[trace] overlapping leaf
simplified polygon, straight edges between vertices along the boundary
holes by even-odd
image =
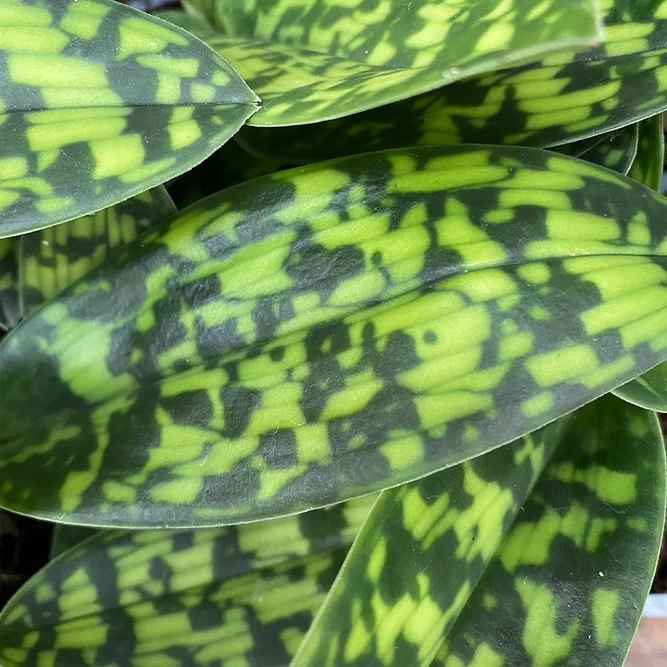
[[[664,134],[662,113],[640,123],[639,140],[639,149],[629,175],[633,178],[656,190],[661,191],[664,156]],[[662,363],[647,373],[614,391],[614,393],[625,400],[645,408],[662,412],[667,412],[667,363]]]
[[[639,125],[638,152],[628,175],[655,190],[660,191],[662,183],[663,168],[665,150],[664,140],[663,115],[662,113],[642,121]]]
[[[0,331],[14,328],[19,318],[18,279],[18,264],[17,260],[18,244],[16,239],[0,239]]]
[[[291,666],[316,667],[404,665],[427,666],[433,663],[444,667],[584,664],[588,667],[621,667],[641,612],[660,548],[665,508],[665,455],[660,429],[653,414],[606,397],[520,441],[446,471],[383,494],[362,529],[331,592]]]
[[[136,667],[180,667],[187,665],[234,667],[241,665],[287,665],[337,574],[346,552],[375,498],[369,497],[326,510],[273,521],[212,530],[171,532],[163,531],[126,532],[117,530],[94,538],[67,552],[35,576],[10,602],[0,616],[0,660],[4,667],[19,665],[132,665]]]
[[[0,11],[0,124],[3,140],[0,162],[0,237],[38,229],[107,207],[188,170],[225,142],[256,109],[256,97],[226,61],[187,32],[110,0],[3,0]]]
[[[209,525],[275,516],[329,504],[412,480],[516,439],[641,374],[667,358],[666,201],[637,182],[589,164],[536,149],[467,147],[386,152],[277,174],[238,186],[193,206],[147,234],[22,323],[0,346],[0,500],[9,508],[53,519],[65,513],[78,524],[169,526]]]
[[[581,154],[580,158],[593,163],[605,167],[623,175],[627,175],[635,160],[638,150],[638,124],[634,124],[612,133]]]
[[[291,667],[329,667],[341,665],[409,665],[417,667],[430,664],[475,587],[557,445],[566,433],[570,417],[566,417],[511,444],[447,470],[382,494],[361,531],[331,592]]]
[[[502,143],[544,147],[560,144],[619,128],[667,109],[667,1],[655,0],[640,3],[629,0],[615,0],[603,3],[605,30],[605,45],[567,54],[547,56],[539,62],[469,79],[426,94],[346,118],[306,127],[270,129],[264,128],[244,128],[243,140],[256,152],[291,162],[301,163],[364,151],[421,144]]]
[[[458,620],[433,665],[437,667],[456,667],[477,662],[502,665],[552,665],[570,662],[595,667],[622,666],[650,587],[661,542],[665,513],[665,454],[659,426],[654,415],[608,397],[582,409],[575,419],[571,438],[562,443]]]
[[[104,261],[113,250],[127,244],[156,222],[163,220],[176,211],[174,204],[162,185],[95,214],[22,236],[20,240],[20,284],[21,300],[24,311],[27,315]]]
[[[431,1],[370,3],[356,0],[336,6],[325,0],[242,0],[214,2],[216,22],[224,27],[225,35],[208,42],[230,61],[262,99],[265,105],[250,122],[256,125],[290,125],[315,122],[351,114],[440,87],[456,80],[566,48],[600,42],[602,37],[595,3],[570,0],[513,0],[500,4],[492,0],[451,4]]]

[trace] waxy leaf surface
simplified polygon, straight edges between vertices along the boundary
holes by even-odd
[[[224,59],[184,30],[110,0],[3,0],[0,10],[0,130],[3,140],[0,156],[0,238],[45,227],[105,208],[169,179],[199,163],[232,136],[257,107],[257,98]]]
[[[665,150],[664,139],[663,116],[659,114],[639,124],[639,144],[637,156],[628,175],[659,192],[662,186],[663,168]],[[616,395],[632,403],[648,409],[667,413],[667,363],[662,363],[636,379],[614,391]]]
[[[0,614],[0,660],[4,666],[57,665],[156,667],[267,665],[286,667],[331,586],[349,546],[375,500],[372,496],[332,508],[273,521],[203,531],[112,531],[97,536],[62,555],[31,579],[14,597]]]
[[[417,665],[507,667],[579,664],[591,667],[621,667],[640,616],[660,548],[665,508],[665,447],[655,415],[607,396],[521,440],[423,480],[383,493],[361,531],[329,595],[291,667]]]
[[[239,522],[303,511],[404,483],[460,462],[521,437],[643,373],[667,358],[667,201],[639,183],[590,164],[536,149],[467,146],[425,148],[375,154],[279,173],[243,184],[198,203],[150,231],[21,323],[0,345],[0,502],[8,508],[52,519],[66,513],[72,522],[95,525],[175,527]]]
[[[656,114],[667,108],[667,1],[656,0],[640,3],[627,0],[602,3],[606,38],[602,45],[547,56],[537,62],[467,79],[439,90],[349,117],[315,125],[295,128],[244,128],[241,134],[245,143],[255,152],[294,163],[302,163],[365,151],[417,145],[447,145],[463,143],[519,144],[541,147],[558,145],[616,129]]]
[[[208,42],[229,60],[264,102],[263,107],[250,122],[256,125],[296,125],[345,116],[437,88],[463,78],[575,46],[599,43],[603,37],[596,4],[588,0],[512,0],[500,4],[494,0],[460,3],[425,0],[403,2],[352,0],[339,6],[326,0],[219,0],[215,3],[215,21],[224,28],[225,35]]]

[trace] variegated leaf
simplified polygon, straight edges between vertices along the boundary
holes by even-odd
[[[0,237],[35,230],[102,209],[141,192],[193,167],[225,142],[257,108],[257,98],[226,61],[186,31],[110,0],[2,0],[0,7],[0,124],[3,140],[0,152]]]
[[[64,289],[106,260],[113,250],[127,244],[156,222],[163,220],[177,210],[163,185],[108,208],[88,216],[22,236],[20,240],[20,257],[19,268],[21,300],[24,312],[28,314],[38,308],[46,301],[53,298]]]
[[[590,164],[533,148],[470,147],[424,148],[370,155],[284,172],[240,185],[192,207],[151,231],[20,324],[0,346],[0,498],[3,505],[25,513],[94,525],[185,526],[230,523],[303,511],[406,482],[470,458],[524,435],[639,375],[667,358],[667,201],[639,183]]]
[[[607,396],[521,441],[415,483],[383,493],[363,527],[329,595],[291,667],[323,667],[407,665],[418,667],[542,667],[560,665],[621,667],[649,590],[660,546],[665,513],[665,454],[656,416]]]
[[[550,55],[535,63],[465,80],[436,91],[350,117],[297,128],[244,128],[242,135],[245,144],[266,156],[295,163],[302,163],[365,151],[422,144],[499,143],[544,147],[566,143],[619,128],[656,114],[667,107],[667,0],[651,0],[639,3],[632,0],[613,0],[603,3],[605,44],[565,54]]]
[[[582,154],[580,159],[605,167],[623,175],[627,175],[637,155],[638,149],[638,124],[633,124],[611,133]]]
[[[663,118],[661,113],[640,123],[639,138],[639,149],[629,175],[633,178],[658,191],[661,187],[665,149],[664,141]],[[663,363],[636,379],[614,391],[616,395],[630,402],[645,408],[662,412],[667,412],[667,363]]]
[[[327,593],[350,544],[375,499],[368,497],[330,509],[272,521],[204,531],[112,531],[95,537],[61,555],[27,583],[8,604],[0,616],[0,661],[3,667],[61,665],[143,667],[181,667],[188,665],[239,667],[243,665],[286,666]]]
[[[575,46],[599,44],[602,37],[595,2],[576,0],[510,0],[500,4],[494,0],[450,4],[437,0],[406,2],[352,0],[336,6],[327,0],[216,0],[216,22],[224,28],[225,35],[208,42],[232,63],[265,104],[250,122],[256,125],[298,125],[344,116],[409,97],[479,73],[496,70],[504,66]]]

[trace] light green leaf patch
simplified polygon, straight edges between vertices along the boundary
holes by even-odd
[[[256,153],[295,163],[305,163],[365,151],[417,145],[449,145],[463,143],[511,144],[549,147],[612,131],[649,117],[667,108],[667,3],[663,0],[638,3],[631,0],[616,0],[602,4],[605,33],[604,44],[545,56],[540,61],[466,79],[444,88],[349,117],[297,128],[244,128],[241,135],[245,144]]]
[[[110,531],[92,538],[60,555],[26,584],[7,605],[0,616],[0,660],[4,667],[35,664],[128,665],[135,667],[177,667],[184,665],[235,667],[242,665],[287,665],[329,589],[347,551],[375,498],[369,497],[326,510],[273,521],[205,531]]]
[[[542,667],[561,664],[585,664],[591,667],[621,667],[642,611],[660,549],[665,509],[665,458],[663,441],[655,415],[606,396],[555,423],[512,444],[451,469],[382,494],[356,540],[339,576],[290,667],[321,667],[405,665],[448,667]]]
[[[0,130],[4,139],[0,164],[0,237],[36,230],[108,207],[169,179],[199,163],[232,136],[257,107],[257,99],[229,64],[197,39],[181,29],[110,0],[3,0],[0,16],[0,86]]]
[[[570,0],[511,0],[501,3],[491,0],[455,4],[431,1],[370,3],[356,0],[338,6],[322,0],[269,0],[228,2],[221,0],[214,2],[216,23],[224,28],[225,35],[208,41],[229,60],[264,101],[263,109],[248,122],[260,126],[296,125],[345,116],[437,88],[457,80],[556,51],[600,42],[602,35],[595,3]]]
[[[358,157],[270,175],[216,194],[156,226],[21,323],[0,346],[0,502],[15,511],[90,525],[177,527],[217,525],[299,512],[402,484],[474,457],[523,436],[645,372],[667,358],[666,200],[639,183],[588,163],[536,149],[470,146],[421,148]]]

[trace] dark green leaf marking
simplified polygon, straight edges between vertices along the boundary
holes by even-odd
[[[511,444],[419,481],[382,494],[361,530],[330,594],[324,604],[291,667],[307,667],[409,665],[416,667],[429,665],[461,612],[557,445],[567,432],[568,416]]]
[[[230,523],[307,510],[403,483],[471,458],[526,434],[644,372],[667,358],[667,201],[643,185],[592,164],[533,149],[466,146],[386,152],[279,173],[232,188],[194,206],[147,233],[18,326],[0,346],[0,498],[4,506],[32,514],[92,525],[182,526]]]
[[[93,538],[57,558],[25,585],[0,614],[0,660],[4,667],[57,667],[61,665],[154,667],[271,665],[286,667],[325,597],[347,551],[375,499],[370,497],[325,510],[272,521],[204,531],[112,531]]]
[[[110,0],[3,0],[0,10],[0,130],[4,139],[0,159],[0,238],[38,229],[105,208],[165,181],[199,163],[232,136],[257,107],[255,96],[225,60],[184,30]]]
[[[177,210],[163,185],[113,206],[88,216],[22,236],[20,240],[20,288],[22,305],[25,313],[30,313],[104,261],[113,250],[129,243],[154,223],[163,220]]]
[[[639,151],[628,175],[657,191],[661,190],[665,147],[664,140],[663,118],[661,113],[640,123],[639,134]],[[625,400],[645,408],[661,412],[667,412],[667,363],[662,363],[640,377],[623,386],[616,389],[614,393]]]
[[[656,416],[607,396],[515,443],[422,480],[382,494],[354,544],[332,590],[291,667],[393,666],[398,665],[452,667],[549,667],[557,665],[621,667],[640,616],[660,548],[665,506],[665,449]]]
[[[659,426],[655,415],[607,396],[577,412],[568,438],[563,441],[502,545],[452,629],[433,667],[509,666],[520,665],[539,667],[564,664],[580,664],[589,667],[620,667],[624,662],[651,584],[660,547],[665,515],[665,453]]]
[[[577,0],[481,0],[454,4],[428,1],[352,0],[336,6],[325,0],[219,0],[214,3],[216,24],[223,26],[225,35],[208,42],[229,60],[265,103],[250,123],[265,126],[305,124],[348,115],[441,87],[463,78],[572,47],[599,43],[603,37],[595,2]]]
[[[519,144],[542,147],[557,145],[620,128],[653,115],[667,108],[667,1],[655,0],[639,3],[627,0],[604,3],[605,43],[600,46],[547,56],[538,62],[468,79],[429,93],[346,118],[306,127],[273,129],[263,128],[245,128],[241,134],[247,145],[257,152],[294,163],[302,163],[370,150],[419,145],[447,145],[463,143]]]

